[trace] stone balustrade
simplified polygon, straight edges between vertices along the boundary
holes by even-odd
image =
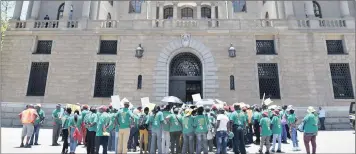
[[[51,20],[25,21],[11,20],[10,25],[8,30],[12,31],[17,30],[59,29],[93,29],[97,30],[104,29],[131,30],[142,30],[165,29],[188,29],[207,30],[211,29],[224,30],[240,30],[279,29],[289,29],[293,30],[304,29],[328,29],[332,30],[337,29],[355,29],[354,18],[350,19],[300,19],[288,20],[266,19],[226,19],[191,19],[185,20],[181,19],[177,20],[168,19],[162,20],[163,19],[143,20],[79,20],[64,21],[60,20]]]

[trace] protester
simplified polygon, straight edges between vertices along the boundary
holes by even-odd
[[[108,136],[110,135],[108,131],[107,130],[109,126],[110,120],[109,114],[105,111],[107,110],[105,106],[100,106],[99,109],[99,113],[96,120],[97,125],[95,143],[95,153],[98,154],[99,154],[100,149],[100,145],[103,147],[102,154],[107,154],[108,142]]]
[[[163,124],[162,141],[162,153],[169,153],[170,141],[170,134],[169,129],[170,131],[170,126],[166,120],[165,120]],[[165,118],[169,115],[171,114],[170,111],[170,105],[165,105],[165,106],[162,113],[163,113],[163,117]]]
[[[168,115],[165,119],[168,123],[169,124],[170,140],[170,146],[171,150],[169,151],[173,154],[177,154],[180,153],[181,149],[179,144],[179,140],[181,135],[182,127],[182,119],[180,115],[178,115],[179,111],[178,107],[177,109],[176,107],[173,111],[174,114],[172,114]]]
[[[81,117],[82,121],[81,126],[81,128],[80,132],[81,130],[82,139],[80,139],[78,145],[84,144],[86,147],[87,140],[86,136],[88,131],[86,127],[85,126],[85,118],[88,112],[89,112],[88,109],[88,105],[83,105],[80,117]]]
[[[61,104],[57,104],[56,107],[56,109],[52,112],[52,116],[54,120],[53,125],[52,143],[52,146],[58,146],[61,144],[58,144],[58,139],[62,129],[62,122],[61,117],[62,119],[62,113],[63,111],[61,107]]]
[[[30,145],[39,145],[38,142],[40,128],[43,124],[45,119],[45,114],[43,110],[42,111],[41,106],[42,105],[38,104],[36,106],[35,104],[35,109],[38,115],[35,121],[34,126],[34,131],[30,140]],[[34,140],[34,144],[33,142]]]
[[[242,112],[239,104],[235,104],[234,107],[235,111],[230,115],[230,119],[232,122],[233,123],[232,128],[234,136],[233,139],[233,145],[234,153],[237,154],[246,154],[245,144],[244,133],[244,129],[246,126],[246,118],[244,113]]]
[[[289,112],[288,119],[288,123],[290,130],[291,138],[293,146],[292,152],[293,151],[300,151],[298,143],[297,134],[297,128],[296,124],[298,120],[294,112],[294,109],[293,108],[289,108],[288,110],[287,108],[287,112]]]
[[[133,114],[131,110],[129,110],[130,102],[128,101],[124,101],[124,108],[119,111],[117,115],[118,122],[120,131],[119,132],[118,140],[118,144],[117,146],[118,150],[117,152],[121,154],[122,153],[126,154],[127,152],[127,144],[129,139],[130,131],[130,119],[133,118],[139,118]]]
[[[207,154],[208,152],[207,138],[208,128],[209,119],[208,118],[206,115],[203,115],[204,110],[205,109],[201,106],[197,108],[197,114],[194,119],[194,125],[195,129],[194,131],[197,139],[196,146],[196,153],[199,154],[203,151],[204,154]]]
[[[254,110],[256,111],[253,114],[252,120],[253,122],[253,126],[256,138],[257,139],[253,142],[258,145],[260,144],[260,126],[259,124],[262,117],[260,110],[261,109],[257,107],[256,106]]]
[[[139,140],[140,154],[144,153],[148,153],[148,144],[149,140],[148,135],[148,124],[147,126],[146,122],[149,117],[149,108],[147,107],[145,107],[143,113],[140,113],[139,120],[139,126],[138,124],[139,130],[139,136],[140,134]]]
[[[214,143],[215,131],[216,133],[215,129],[216,119],[215,119],[213,114],[210,110],[210,108],[211,107],[207,106],[205,108],[205,114],[208,118],[209,119],[208,126],[208,135],[207,133],[208,148],[209,152],[212,152],[213,150]]]
[[[281,138],[282,129],[280,116],[279,114],[279,110],[275,110],[274,113],[271,123],[273,139],[271,140],[273,140],[271,152],[272,152],[275,153],[273,152],[281,153],[281,143],[282,139]],[[275,146],[277,139],[278,141],[278,148],[276,152],[275,150]]]
[[[110,136],[108,138],[108,151],[115,151],[115,148],[117,144],[115,144],[116,142],[115,125],[116,125],[115,122],[116,117],[117,109],[111,109],[111,111],[110,108],[109,108],[105,111],[109,114],[109,118],[110,120],[109,125],[108,132],[110,132]]]
[[[186,109],[185,112],[184,116],[182,122],[183,120],[183,139],[182,154],[186,154],[188,152],[189,154],[193,154],[194,152],[194,132],[193,128],[195,127],[193,125],[194,121],[194,117],[190,114],[192,114],[192,109]]]
[[[325,110],[321,107],[319,107],[318,115],[320,123],[320,130],[325,130],[325,120],[326,114]]]
[[[152,125],[151,140],[150,150],[150,154],[154,154],[156,152],[156,148],[158,148],[158,154],[162,154],[162,142],[161,144],[162,138],[162,126],[164,119],[163,114],[160,110],[160,108],[159,106],[155,106],[153,113],[149,118],[146,123],[147,124]]]
[[[33,134],[34,128],[34,124],[37,117],[39,117],[36,110],[35,110],[33,105],[31,104],[29,105],[28,105],[26,109],[19,114],[19,117],[23,126],[22,130],[21,141],[20,147],[31,148],[31,146],[29,143],[30,139]],[[26,144],[24,145],[23,141],[25,137],[26,135]]]
[[[318,116],[315,115],[316,110],[311,106],[307,109],[308,114],[304,117],[303,122],[304,120],[304,143],[306,150],[307,154],[310,154],[310,148],[309,144],[311,141],[312,149],[312,154],[315,154],[316,152],[316,138],[318,130]]]
[[[66,111],[63,117],[62,118],[62,135],[63,141],[62,154],[67,154],[68,152],[68,147],[69,145],[68,140],[70,125],[70,118],[71,118],[70,116],[72,112],[71,108],[68,108],[64,111]]]
[[[131,117],[130,128],[130,133],[128,142],[127,146],[129,151],[134,152],[136,152],[136,147],[138,143],[139,132],[138,125],[138,120],[140,119],[136,119],[133,117]],[[135,110],[134,111],[134,115],[139,116],[141,113],[141,107],[139,107]]]
[[[227,150],[228,134],[231,131],[227,129],[230,128],[229,123],[229,118],[223,113],[226,112],[222,109],[221,109],[218,111],[219,113],[217,117],[216,132],[216,138],[217,150],[216,154],[226,154],[227,152]]]
[[[74,154],[77,146],[78,141],[76,133],[77,132],[79,127],[78,126],[79,120],[78,116],[79,118],[79,112],[77,109],[75,112],[74,110],[74,115],[70,115],[69,120],[68,118],[69,122],[68,121],[69,125],[70,132],[69,136],[70,140],[69,146],[70,144],[70,154]]]
[[[96,112],[96,108],[92,106],[90,109],[90,111],[87,115],[86,118],[86,126],[88,130],[87,135],[87,154],[95,154],[95,141],[97,125],[97,120],[98,116]]]
[[[260,124],[261,132],[261,137],[259,153],[262,154],[263,152],[263,148],[264,144],[266,146],[266,150],[265,154],[269,154],[270,144],[270,139],[269,139],[272,133],[270,126],[271,124],[270,118],[268,116],[268,112],[266,111],[264,111],[262,115],[263,117],[260,121],[259,126]]]

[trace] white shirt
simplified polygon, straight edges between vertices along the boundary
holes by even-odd
[[[325,117],[326,114],[324,109],[320,109],[322,110],[319,110],[319,118]]]
[[[217,117],[217,121],[220,121],[217,131],[227,131],[227,123],[229,122],[229,118],[224,114],[219,114]]]

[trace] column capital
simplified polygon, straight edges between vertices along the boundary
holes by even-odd
[[[217,6],[218,4],[218,2],[211,2],[211,6]]]
[[[201,6],[202,2],[200,1],[198,1],[196,2],[197,6]]]
[[[165,2],[157,2],[157,6],[164,6]]]
[[[179,2],[177,1],[173,1],[173,6],[177,6]]]

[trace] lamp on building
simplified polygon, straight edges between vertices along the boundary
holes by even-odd
[[[140,46],[142,45],[140,43],[139,45],[136,49],[136,53],[135,57],[140,58],[143,56],[144,49]]]
[[[232,57],[236,57],[236,52],[235,48],[234,48],[232,43],[231,42],[228,52],[229,52],[229,56]]]

